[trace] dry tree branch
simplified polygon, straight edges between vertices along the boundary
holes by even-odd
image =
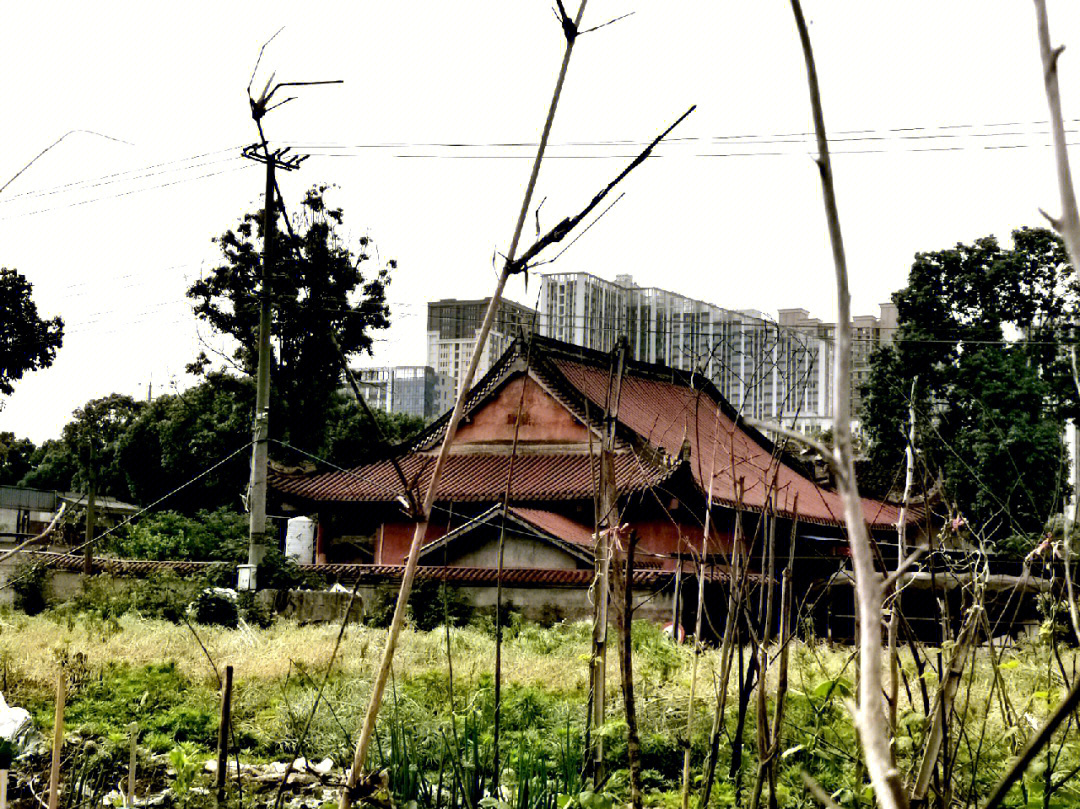
[[[842,809],[807,771],[802,771],[801,775],[805,786],[814,798],[829,809]]]
[[[771,432],[802,444],[816,452],[834,473],[840,473],[840,468],[832,450],[823,443],[809,436],[779,424],[743,416],[741,420],[745,424],[762,432]]]
[[[1043,77],[1051,121],[1051,129],[1062,210],[1060,218],[1054,218],[1045,212],[1041,212],[1063,239],[1073,268],[1080,273],[1080,219],[1071,174],[1066,143],[1058,80],[1057,64],[1064,47],[1051,48],[1045,0],[1034,0],[1036,11],[1038,37],[1043,67]]]
[[[1045,745],[1049,743],[1053,734],[1064,720],[1080,705],[1080,678],[1073,683],[1064,701],[1055,710],[1037,734],[1028,744],[996,786],[983,809],[993,809],[1002,803],[1014,783],[1022,777],[1027,768]]]
[[[47,538],[53,533],[60,522],[67,508],[67,503],[65,502],[58,511],[49,524],[40,534],[26,540],[14,548],[0,555],[0,564],[23,550],[29,546],[38,543]]]
[[[1062,211],[1059,219],[1041,211],[1062,238],[1074,271],[1080,271],[1080,219],[1069,164],[1059,88],[1057,64],[1064,47],[1051,47],[1048,19],[1045,0],[1034,0],[1036,15],[1037,33],[1043,70],[1044,86],[1050,114],[1053,145]],[[1054,731],[1080,702],[1080,680],[1076,680],[1070,689],[1066,697],[1002,778],[983,809],[992,809],[1002,802],[1015,782],[1021,777],[1036,755],[1050,740]],[[1070,593],[1070,614],[1075,623],[1075,607]]]
[[[587,0],[581,0],[577,18],[571,22],[560,4],[566,43],[563,59],[544,125],[540,141],[505,264],[492,295],[450,418],[418,518],[380,666],[373,684],[351,767],[340,797],[339,809],[350,809],[361,772],[364,767],[404,618],[422,544],[425,536],[444,466],[489,334],[513,265],[513,260],[528,211],[567,71],[574,43]]]
[[[658,135],[627,167],[591,200],[589,204],[577,214],[561,221],[522,254],[520,258],[513,260],[508,257],[506,264],[506,271],[512,274],[526,271],[531,260],[547,247],[562,240],[595,208],[599,205],[612,189],[620,182],[635,168],[646,160],[657,145],[687,117],[697,108],[693,105],[665,130]]]
[[[871,545],[855,477],[849,391],[850,387],[852,331],[847,269],[816,68],[807,26],[799,0],[790,0],[805,60],[810,97],[819,156],[816,161],[820,176],[836,275],[838,310],[836,340],[834,429],[838,492],[842,500],[855,577],[861,670],[858,689],[858,700],[854,715],[872,785],[879,804],[887,809],[904,809],[909,805],[893,757],[887,720],[882,699],[882,662],[881,658],[882,586],[876,574]]]

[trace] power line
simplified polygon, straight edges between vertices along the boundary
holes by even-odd
[[[0,221],[4,221],[51,212],[131,195],[147,191],[156,190],[194,181],[206,179],[251,168],[252,164],[245,163],[234,168],[208,173],[194,177],[185,178],[152,186],[132,190],[67,204],[1,217]]]
[[[7,204],[21,199],[45,197],[83,188],[93,188],[125,181],[139,179],[229,162],[236,159],[235,155],[222,159],[210,160],[199,163],[193,162],[198,159],[220,155],[234,150],[230,148],[196,155],[186,158],[156,164],[143,168],[133,169],[75,181],[52,187],[23,192],[7,196],[0,200],[0,204]]]
[[[993,129],[1003,127],[1044,127],[1050,125],[1047,120],[1026,121],[971,123],[883,128],[837,130],[829,139],[829,143],[887,140],[953,139],[967,137],[1000,137],[1050,134],[1048,129],[1024,129],[1009,131],[977,132],[977,128]],[[527,141],[395,141],[356,143],[336,141],[311,142],[305,141],[285,141],[290,146],[307,149],[351,148],[369,150],[416,148],[535,148],[538,143]],[[816,137],[815,132],[781,132],[777,133],[748,133],[723,135],[682,136],[666,138],[664,142],[669,144],[738,142],[763,144],[813,142]],[[551,144],[549,148],[588,147],[623,147],[642,146],[649,143],[636,138],[622,139],[609,138],[590,140],[574,140]],[[1078,118],[1066,120],[1070,124],[1080,123]],[[1080,129],[1070,129],[1067,134],[1076,134]]]
[[[1035,120],[861,129],[838,130],[829,143],[947,140],[978,138],[1030,137],[1049,134],[1048,130],[1029,128],[1048,126],[1047,120]],[[137,179],[209,165],[216,161],[186,166],[182,164],[239,150],[243,143],[150,165],[5,196],[0,205],[20,199],[50,196],[81,187],[96,187],[122,181],[118,178]],[[285,145],[308,150],[357,150],[314,155],[322,157],[355,157],[362,152],[399,149],[465,149],[476,148],[499,149],[532,148],[537,144],[526,141],[442,141],[434,140],[360,143],[285,141]],[[667,146],[695,144],[728,144],[736,146],[810,144],[815,135],[811,131],[670,137],[664,141]],[[597,148],[642,146],[645,142],[638,139],[609,139],[573,140],[552,144],[552,148]],[[698,157],[754,156],[783,156],[801,152],[743,152],[739,153],[701,153]],[[567,159],[631,158],[637,155],[566,155],[553,157]],[[984,149],[1028,148],[1048,144],[1005,144],[977,148]],[[951,146],[929,149],[936,151],[955,151],[976,147]],[[866,150],[852,151],[834,150],[834,153],[880,153],[888,150]],[[455,155],[402,155],[401,156],[443,158]],[[1069,129],[1066,134],[1079,134],[1080,129]],[[471,160],[490,156],[461,156]],[[1080,123],[1079,118],[1066,121],[1072,124]],[[980,128],[1000,131],[976,131]],[[491,158],[509,157],[491,154]]]

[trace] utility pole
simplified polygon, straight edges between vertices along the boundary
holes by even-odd
[[[257,99],[251,93],[252,85],[268,41],[262,47],[247,89],[252,118],[258,130],[259,142],[244,148],[242,153],[245,158],[264,163],[267,168],[265,194],[264,227],[264,250],[260,289],[260,315],[258,341],[257,397],[254,419],[252,461],[248,504],[250,517],[248,564],[240,567],[238,574],[238,590],[253,590],[257,588],[257,567],[265,553],[266,531],[266,497],[269,432],[270,352],[270,335],[272,324],[272,303],[271,290],[274,234],[276,221],[276,167],[288,171],[297,170],[308,155],[286,155],[290,148],[271,151],[261,122],[267,112],[295,99],[290,96],[271,105],[272,98],[282,87],[340,84],[341,80],[325,81],[279,82],[272,87],[273,73]]]
[[[275,169],[296,170],[307,156],[285,156],[288,148],[271,152],[265,141],[261,144],[253,144],[243,149],[243,157],[266,164],[265,206],[263,227],[264,247],[260,287],[260,313],[258,339],[258,363],[249,500],[249,549],[247,566],[241,569],[237,589],[257,589],[257,568],[265,552],[266,532],[266,507],[269,425],[270,370],[271,359],[270,338],[272,322],[272,308],[271,291],[276,218],[276,188]]]
[[[93,572],[93,543],[96,531],[96,509],[97,473],[93,465],[95,460],[92,454],[91,459],[91,469],[87,491],[87,508],[86,508],[83,573],[89,577]]]
[[[627,349],[626,338],[620,337],[614,350],[606,402],[599,474],[599,494],[596,554],[598,599],[595,609],[592,685],[592,725],[595,735],[592,769],[594,784],[598,786],[604,781],[603,764],[603,743],[600,731],[605,719],[606,709],[606,663],[610,572],[612,539],[619,520],[614,462],[614,445],[621,387]]]

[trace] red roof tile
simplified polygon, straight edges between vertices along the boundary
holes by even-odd
[[[704,492],[708,492],[711,473],[713,500],[733,507],[737,502],[736,480],[743,480],[743,505],[753,509],[762,509],[771,489],[776,507],[781,514],[792,516],[797,496],[799,517],[809,521],[838,524],[843,522],[843,508],[838,495],[822,488],[787,465],[774,460],[771,452],[735,422],[707,392],[671,382],[627,374],[622,384],[619,406],[619,422],[671,456],[679,455],[684,439],[690,443],[690,466],[695,479]],[[561,357],[552,361],[568,382],[583,393],[596,406],[602,408],[608,385],[608,371]],[[899,517],[898,509],[888,504],[864,499],[864,513],[868,522],[877,527],[894,525]]]
[[[171,571],[181,575],[199,574],[215,563],[200,561],[123,559],[110,557],[94,557],[92,561],[94,571],[120,575],[145,575],[156,572]],[[23,556],[46,567],[68,571],[82,571],[84,562],[83,554],[62,553],[43,551],[22,551]]]
[[[560,514],[550,511],[528,508],[512,507],[508,509],[521,518],[554,536],[569,542],[591,548],[593,544],[593,530]]]
[[[560,585],[578,587],[590,587],[596,573],[591,569],[505,568],[502,573],[503,585]],[[405,565],[336,564],[301,567],[349,581],[375,582],[401,581]],[[419,565],[416,570],[416,578],[477,586],[496,584],[498,568],[480,568]],[[674,579],[675,571],[639,570],[634,571],[633,581],[636,586],[656,586]],[[727,580],[727,571],[719,569],[710,568],[705,575],[711,580]]]
[[[658,486],[679,464],[684,440],[690,444],[689,468],[704,496],[711,490],[714,502],[733,507],[737,504],[737,482],[742,481],[742,504],[751,510],[763,509],[771,495],[779,514],[793,518],[796,504],[800,521],[836,525],[843,525],[841,498],[773,457],[769,441],[736,423],[732,409],[710,383],[700,384],[683,372],[629,362],[622,384],[618,415],[621,451],[615,457],[616,486],[622,494]],[[578,418],[600,425],[610,374],[604,355],[536,337],[530,368]],[[596,460],[581,452],[520,452],[515,462],[511,496],[520,501],[550,501],[592,498],[596,487]],[[277,491],[310,501],[391,502],[403,492],[390,461],[383,460],[344,471],[304,476],[270,473],[270,483]],[[510,459],[504,452],[453,453],[447,460],[437,499],[446,502],[495,502],[504,495]],[[446,425],[445,415],[413,444],[414,451],[401,456],[400,462],[413,490],[425,493],[434,463],[434,455]],[[468,410],[482,404],[513,366],[516,343],[470,394]],[[873,528],[894,526],[899,515],[896,506],[864,499],[864,515]]]
[[[271,471],[268,480],[277,491],[317,501],[388,502],[402,494],[401,485],[390,461],[384,460],[349,470],[306,476],[292,476]],[[511,490],[516,498],[539,501],[590,498],[595,489],[596,459],[580,453],[520,454],[515,461]],[[510,459],[508,454],[471,453],[450,455],[445,465],[438,495],[438,500],[458,502],[489,502],[503,499]],[[644,465],[631,453],[624,453],[616,458],[615,473],[617,486],[623,491],[641,490],[663,480],[666,470],[659,471]],[[426,492],[436,458],[432,453],[413,453],[399,459],[406,477],[415,491]]]

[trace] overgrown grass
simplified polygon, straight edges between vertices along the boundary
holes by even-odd
[[[99,741],[103,755],[121,749],[131,722],[139,723],[142,748],[151,753],[169,752],[183,741],[185,756],[209,756],[216,738],[219,681],[189,628],[126,613],[110,618],[70,613],[29,617],[18,612],[0,615],[0,669],[8,701],[28,707],[43,731],[51,726],[54,677],[63,668],[69,680],[67,728]],[[453,679],[448,674],[445,629],[404,632],[395,660],[394,677],[380,723],[374,762],[389,768],[397,802],[441,809],[473,806],[491,783],[494,639],[483,627],[456,627],[450,631]],[[243,758],[255,761],[301,755],[348,763],[385,633],[372,627],[350,627],[307,738],[301,738],[338,631],[336,626],[302,626],[280,621],[267,629],[196,628],[217,667],[235,666],[234,730]],[[542,627],[517,622],[505,637],[502,724],[503,797],[513,809],[559,809],[579,789],[588,683],[589,625],[582,623]],[[845,807],[866,801],[865,779],[845,702],[856,676],[850,648],[794,642],[779,777],[781,806],[809,806],[799,772],[809,770]],[[979,650],[975,674],[958,697],[954,722],[966,717],[968,732],[949,754],[955,763],[957,800],[986,793],[1009,759],[1062,696],[1065,684],[1043,638],[1013,647],[1004,657],[1000,684],[995,684],[986,650]],[[719,660],[712,649],[702,655],[698,689],[701,699],[689,740],[685,728],[692,649],[672,643],[655,628],[642,622],[633,629],[645,785],[652,805],[669,805],[677,788],[684,745],[689,743],[697,776],[706,760]],[[719,806],[734,804],[739,790],[745,800],[756,768],[752,700],[744,730],[742,768],[730,770],[738,700],[733,676],[712,801]],[[922,684],[932,693],[937,680],[930,669],[921,678],[912,659],[904,653],[896,747],[899,764],[905,773],[917,764],[927,730],[921,707]],[[626,792],[626,743],[615,659],[610,660],[608,721],[599,729],[612,770],[604,793],[621,798]],[[1069,740],[1036,765],[1025,780],[1025,800],[1040,798],[1047,766],[1059,775],[1080,763],[1076,726]],[[1080,804],[1080,793],[1068,784],[1054,800]],[[1014,726],[1003,720],[1003,698],[1021,722]],[[1062,652],[1062,666],[1072,671],[1074,651]]]

